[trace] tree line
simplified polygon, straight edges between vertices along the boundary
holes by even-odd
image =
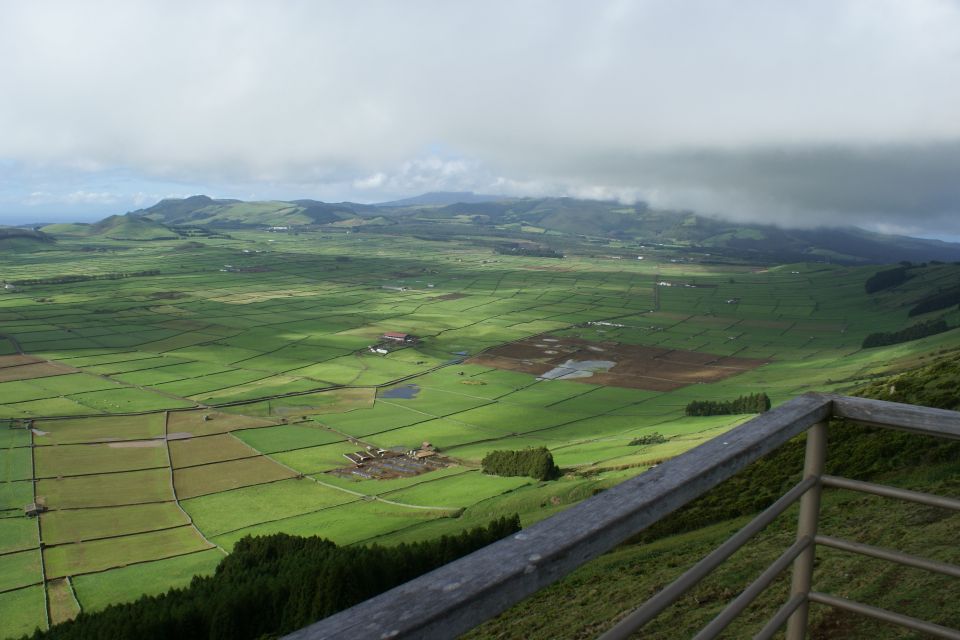
[[[144,271],[115,273],[111,273],[95,275],[68,275],[46,278],[41,278],[27,279],[12,281],[13,285],[32,285],[63,284],[99,280],[115,280],[136,277],[159,275],[161,270],[146,270]]]
[[[875,332],[866,336],[862,343],[863,349],[902,343],[945,332],[953,328],[949,326],[944,318],[924,321],[901,330],[892,332]]]
[[[496,450],[487,454],[481,462],[483,472],[491,475],[508,476],[528,476],[538,480],[549,480],[559,477],[560,471],[548,449],[543,447],[518,450]]]
[[[865,283],[865,292],[869,294],[899,285],[907,281],[909,278],[908,270],[909,266],[902,265],[895,268],[879,271],[868,278]]]
[[[339,546],[326,539],[278,534],[240,539],[231,554],[223,559],[212,576],[194,577],[188,587],[175,589],[156,596],[144,596],[134,602],[112,606],[95,613],[81,612],[75,619],[34,633],[32,639],[83,640],[108,637],[112,640],[202,640],[253,639],[286,634],[360,602],[520,530],[518,514],[454,535],[433,540],[393,546]]]
[[[733,414],[760,413],[767,411],[771,408],[771,402],[766,393],[761,392],[753,394],[743,395],[733,400],[719,401],[708,400],[702,401],[692,401],[685,407],[685,415],[690,416],[731,415]]]
[[[952,288],[929,295],[919,300],[917,304],[909,311],[908,315],[912,317],[918,315],[947,308],[960,303],[960,286]]]

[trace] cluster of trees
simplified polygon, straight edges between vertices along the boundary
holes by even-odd
[[[960,286],[958,286],[926,296],[920,300],[908,313],[910,317],[933,311],[941,310],[956,304],[960,304]]]
[[[631,446],[642,446],[658,444],[666,442],[667,438],[658,432],[654,432],[654,433],[641,436],[632,440],[628,444]]]
[[[875,332],[866,336],[862,344],[862,349],[891,345],[910,341],[945,332],[953,328],[948,325],[945,319],[925,321],[895,332]]]
[[[563,258],[564,254],[549,247],[529,245],[514,243],[508,244],[498,244],[494,246],[494,251],[498,254],[527,256],[532,257]]]
[[[145,596],[132,603],[115,605],[97,613],[81,613],[76,619],[34,633],[34,640],[46,639],[83,640],[90,638],[110,638],[114,640],[163,640],[169,638],[206,640],[263,638],[288,633],[371,597],[520,530],[519,516],[513,515],[456,535],[429,541],[386,547],[376,545],[341,547],[326,539],[278,534],[261,537],[246,537],[239,541],[231,554],[222,560],[213,576],[195,577],[187,588],[171,590],[159,596]]]
[[[543,447],[518,450],[496,450],[491,452],[484,457],[481,464],[484,473],[502,476],[528,476],[540,480],[549,480],[559,477],[560,471],[548,449]]]
[[[685,408],[686,415],[694,416],[729,415],[733,414],[760,413],[767,411],[771,408],[771,402],[766,393],[761,392],[741,396],[733,400],[721,401],[692,401]]]
[[[30,285],[63,284],[96,280],[115,280],[135,277],[159,275],[160,270],[146,270],[144,271],[102,274],[96,275],[68,275],[46,278],[27,279],[12,281],[13,285]]]
[[[907,263],[898,267],[877,272],[866,280],[865,285],[865,292],[869,294],[901,284],[909,279],[908,268],[913,265]]]

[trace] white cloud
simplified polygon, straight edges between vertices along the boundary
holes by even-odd
[[[784,223],[874,220],[920,228],[952,223],[960,234],[956,179],[924,161],[935,156],[953,166],[960,134],[960,4],[947,0],[745,0],[738,2],[648,0],[559,3],[552,0],[472,3],[376,1],[355,5],[286,0],[266,4],[234,0],[129,2],[114,1],[21,3],[1,0],[0,69],[4,96],[0,103],[0,159],[62,167],[95,178],[117,169],[162,182],[211,185],[240,194],[288,189],[287,198],[316,194],[367,199],[441,189],[648,199],[659,204]],[[76,201],[106,204],[115,188],[77,190]],[[50,184],[23,191],[57,191]]]

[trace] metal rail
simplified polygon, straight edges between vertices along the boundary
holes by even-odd
[[[855,612],[918,631],[960,640],[960,631],[814,591],[811,582],[817,544],[953,576],[960,575],[959,567],[885,549],[817,534],[822,487],[859,491],[960,511],[959,500],[825,475],[827,419],[839,416],[868,424],[934,436],[960,439],[960,413],[880,401],[811,393],[797,398],[663,464],[507,538],[355,606],[286,636],[290,640],[413,638],[453,638],[506,609],[680,508],[795,436],[808,432],[803,480],[723,544],[603,635],[602,640],[625,639],[677,600],[795,502],[801,501],[796,541],[695,637],[701,639],[717,637],[784,569],[793,564],[790,597],[754,637],[766,640],[787,624],[787,640],[802,640],[806,636],[809,604],[813,602]]]

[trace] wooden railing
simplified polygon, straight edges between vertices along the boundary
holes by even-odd
[[[866,424],[940,437],[960,439],[960,413],[874,400],[810,393],[788,402],[741,425],[727,433],[512,536],[285,637],[292,640],[418,638],[452,638],[489,619],[675,511],[797,435],[808,431],[803,477],[800,482],[728,540],[603,635],[603,640],[626,639],[684,594],[796,501],[801,502],[796,541],[694,638],[701,640],[716,637],[780,574],[792,565],[791,596],[755,637],[770,638],[786,624],[788,640],[801,640],[806,634],[809,602],[813,602],[851,611],[939,637],[960,640],[960,631],[813,590],[811,585],[816,544],[959,577],[960,567],[818,534],[821,488],[836,487],[960,511],[959,500],[825,475],[826,437],[829,417],[840,417]]]

